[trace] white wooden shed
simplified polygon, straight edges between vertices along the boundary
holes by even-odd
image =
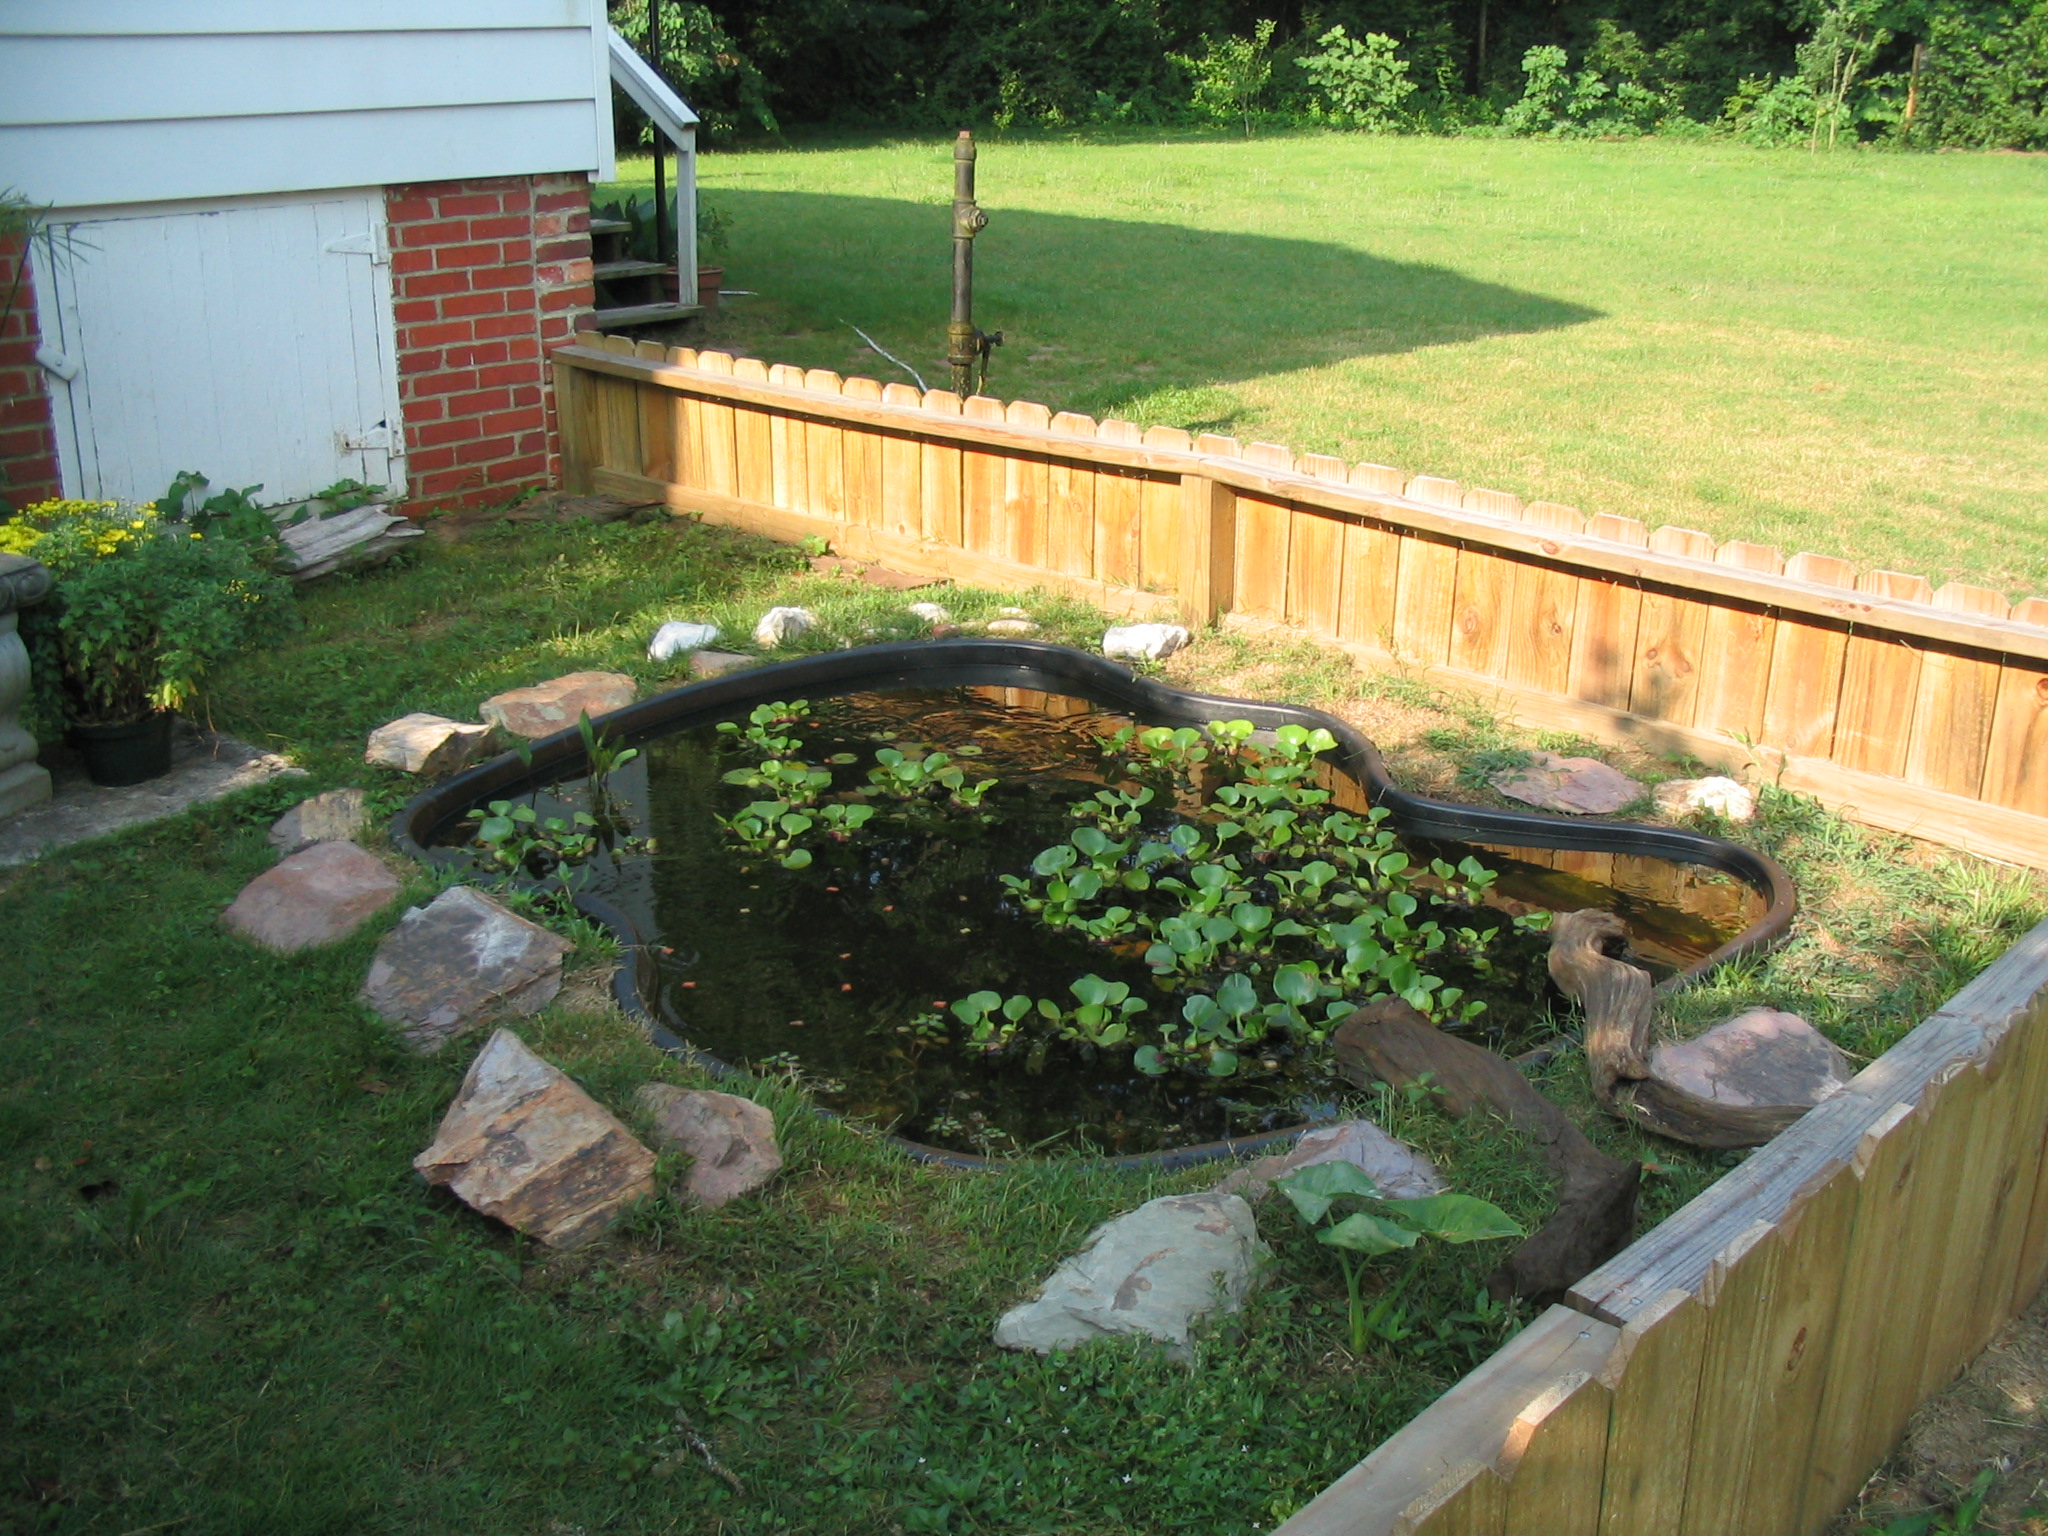
[[[0,0],[0,184],[54,210],[28,258],[32,327],[0,338],[0,493],[19,503],[37,488],[148,500],[185,468],[283,500],[346,478],[410,489],[425,504],[485,501],[550,478],[556,461],[546,354],[592,305],[588,185],[613,175],[612,85],[615,78],[676,144],[679,231],[694,237],[694,118],[612,30],[597,0]],[[41,410],[42,463],[27,436]],[[0,292],[13,262],[0,251]],[[693,238],[679,254],[694,271]]]

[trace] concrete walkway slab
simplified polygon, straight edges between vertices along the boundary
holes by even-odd
[[[284,758],[180,720],[174,738],[172,771],[163,777],[120,789],[91,785],[78,761],[53,753],[54,799],[0,822],[0,868],[28,863],[49,851],[168,817],[278,776],[304,773]]]

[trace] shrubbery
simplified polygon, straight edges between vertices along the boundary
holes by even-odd
[[[1367,6],[1347,0],[1297,13],[1242,0],[936,0],[916,8],[886,0],[788,0],[768,8],[724,0],[672,0],[663,8],[664,69],[714,133],[778,131],[783,122],[831,122],[930,131],[984,123],[1005,131],[1119,125],[1327,126],[1370,132],[1484,132],[1534,136],[1727,135],[1751,142],[1822,148],[1862,142],[1916,148],[2048,147],[2048,0],[1923,0],[1915,8],[1879,7],[1877,0],[1761,0],[1738,11],[1615,3],[1488,8],[1484,47],[1473,7],[1436,0]],[[644,47],[647,0],[612,0],[613,23]],[[636,113],[619,114],[625,138],[644,141]]]

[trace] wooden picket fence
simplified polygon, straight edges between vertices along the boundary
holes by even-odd
[[[1287,627],[1485,694],[1521,719],[1762,771],[1866,821],[2048,868],[2048,602],[1924,580],[1640,523],[1274,447],[1067,414],[585,334],[554,357],[569,486],[632,496],[788,541],[821,534],[843,555],[1001,588],[1060,587],[1121,613]],[[2048,924],[2043,924],[1832,1098],[1595,1273],[1281,1527],[1276,1536],[1801,1536],[1821,1531],[1898,1439],[1907,1417],[2035,1294],[2048,1263]]]
[[[1123,614],[1287,628],[1485,695],[1515,719],[1771,777],[1865,822],[2043,868],[2048,856],[2048,602],[1879,570],[1860,573],[1845,561],[1667,528],[1329,457],[1003,402],[586,333],[554,355],[567,484],[639,497],[791,542],[818,534],[847,557],[1007,589],[1058,587]]]
[[[2048,924],[2042,924],[1850,1084],[1596,1272],[1277,1530],[1275,1536],[1804,1536],[1824,1530],[1896,1443],[1912,1410],[1965,1366],[2048,1278],[2048,1147],[2041,1105],[2048,1090]]]

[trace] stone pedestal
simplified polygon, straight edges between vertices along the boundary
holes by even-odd
[[[52,799],[51,775],[36,762],[38,747],[34,738],[22,725],[18,716],[29,692],[29,666],[26,650],[18,634],[18,611],[42,600],[52,586],[48,569],[25,556],[0,553],[0,820]]]

